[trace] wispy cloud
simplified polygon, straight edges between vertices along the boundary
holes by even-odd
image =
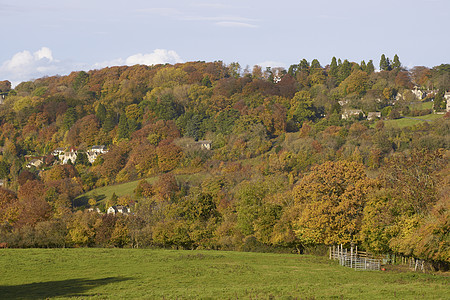
[[[260,66],[263,68],[269,67],[273,68],[278,67],[286,68],[288,66],[285,63],[273,61],[264,61],[256,64]]]
[[[230,6],[222,3],[192,3],[191,5],[195,7],[209,8],[214,9],[223,9],[230,8]]]
[[[215,25],[223,27],[233,27],[250,28],[258,28],[258,26],[256,25],[251,24],[247,23],[239,22],[234,22],[228,21],[230,22],[224,21],[222,22],[216,22]]]
[[[232,14],[228,15],[214,15],[217,13],[213,11],[208,11],[208,15],[201,14],[195,13],[191,13],[188,8],[175,8],[162,7],[158,8],[152,8],[138,9],[137,12],[142,13],[148,13],[158,15],[164,17],[169,17],[180,21],[184,21],[209,22],[216,25],[224,27],[256,28],[260,27],[255,24],[258,20],[237,15]],[[215,8],[215,9],[222,8],[221,11],[226,8],[231,8],[225,5],[201,3],[202,4],[193,4],[193,6],[199,6],[204,7],[208,9]]]
[[[46,76],[61,75],[66,75],[73,71],[97,69],[109,66],[142,64],[147,65],[152,65],[169,63],[173,64],[183,62],[182,58],[173,50],[157,49],[150,53],[140,53],[129,56],[126,58],[119,58],[108,61],[91,64],[85,63],[79,63],[68,60],[61,60],[54,58],[52,51],[48,47],[43,47],[33,53],[27,50],[19,52],[13,55],[11,59],[7,60],[0,65],[0,80],[9,80],[14,87],[21,82],[30,80]]]

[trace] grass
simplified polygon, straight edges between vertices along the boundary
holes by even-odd
[[[268,299],[309,299],[313,298],[377,299],[416,299],[420,298],[445,299],[450,293],[449,277],[409,272],[401,273],[390,271],[358,271],[340,266],[335,262],[323,257],[293,255],[212,251],[190,251],[135,249],[4,249],[0,250],[0,298],[9,299],[75,298],[108,299]]]
[[[440,114],[429,114],[429,115],[413,117],[408,117],[392,120],[388,120],[384,121],[386,127],[395,127],[400,128],[417,125],[418,124],[424,122],[428,122],[443,118],[444,115]]]
[[[129,195],[133,195],[136,188],[140,180],[144,179],[153,185],[158,179],[158,175],[153,177],[145,178],[120,184],[113,185],[97,188],[90,191],[77,197],[74,201],[74,206],[78,207],[87,204],[89,199],[93,198],[97,200],[97,204],[103,203],[105,199],[111,198],[114,192],[118,197]],[[203,173],[197,173],[195,174],[189,174],[175,175],[177,181],[182,182],[188,182],[192,185],[196,185],[202,182],[209,174]]]

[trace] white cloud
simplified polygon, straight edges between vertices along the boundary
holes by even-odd
[[[97,69],[109,66],[128,65],[142,64],[147,65],[163,64],[168,63],[173,64],[183,62],[180,56],[173,50],[157,49],[150,53],[144,54],[140,53],[132,55],[124,59],[119,58],[109,61],[91,64],[85,63],[78,63],[67,60],[59,60],[54,57],[50,48],[44,47],[33,53],[27,50],[17,53],[10,59],[0,64],[0,80],[9,80],[14,87],[21,82],[31,80],[45,76],[62,75],[68,74],[73,71]]]
[[[172,64],[184,62],[181,58],[175,51],[171,50],[160,49],[156,49],[151,53],[144,54],[140,53],[136,54],[130,56],[125,59],[120,58],[109,61],[94,64],[93,67],[96,68],[101,68],[109,66],[122,65],[129,65],[129,66],[138,64],[149,65],[163,64],[168,63]]]
[[[33,53],[27,50],[17,53],[10,59],[1,64],[0,69],[0,80],[10,80],[14,86],[21,82],[49,75],[67,73],[76,66],[66,62],[62,62],[53,58],[52,52],[48,47],[44,47]]]
[[[240,22],[237,22],[225,21],[223,22],[216,22],[215,25],[223,27],[234,27],[243,28],[241,27],[248,28],[258,28],[258,26],[252,24]]]

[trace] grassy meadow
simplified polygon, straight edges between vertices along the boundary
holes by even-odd
[[[393,127],[400,128],[417,125],[423,122],[430,122],[439,119],[443,118],[444,114],[429,114],[429,115],[413,117],[406,117],[398,119],[392,120],[385,120],[384,123],[386,127]]]
[[[80,248],[76,249],[0,249],[0,299],[43,299],[47,298],[110,299],[249,299],[378,299],[446,299],[450,293],[450,278],[446,276],[408,272],[401,273],[394,271],[358,271],[340,266],[324,257],[288,254],[245,253],[241,252],[134,249],[95,249]]]
[[[97,188],[87,192],[77,197],[74,201],[74,206],[77,207],[87,204],[89,199],[93,198],[97,200],[97,205],[102,204],[106,199],[110,198],[115,193],[119,197],[130,195],[134,195],[134,191],[141,180],[144,179],[151,184],[153,184],[158,180],[159,176],[152,176],[154,177],[143,178],[133,181],[107,186]],[[209,175],[204,173],[197,173],[195,174],[187,174],[175,175],[176,179],[180,182],[188,182],[191,184],[197,184],[203,181]]]

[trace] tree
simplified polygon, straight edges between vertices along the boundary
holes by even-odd
[[[107,117],[107,112],[105,106],[101,103],[99,103],[97,107],[96,114],[96,115],[98,119],[101,123],[103,125]]]
[[[348,60],[346,58],[340,67],[339,65],[338,80],[338,82],[341,82],[345,80],[352,72],[352,66]]]
[[[399,58],[397,54],[395,54],[392,65],[392,69],[395,70],[400,70],[401,68],[401,64]]]
[[[380,60],[380,62],[379,67],[380,65],[380,70],[384,71],[388,71],[391,70],[391,66],[390,63],[389,58],[387,58],[383,53]]]
[[[84,166],[90,165],[90,163],[88,159],[87,154],[84,152],[79,152],[75,161],[75,164],[78,165],[86,165]]]
[[[5,93],[9,92],[11,89],[11,82],[7,80],[3,80],[5,81],[0,81],[0,92]]]
[[[119,119],[118,130],[118,139],[127,139],[129,136],[128,123],[125,114],[121,114]]]
[[[336,57],[333,57],[330,65],[330,69],[329,74],[334,77],[337,78],[338,76],[338,67],[336,59]]]
[[[365,174],[363,165],[355,162],[341,161],[334,162],[328,161],[321,165],[313,168],[311,173],[302,178],[299,183],[295,186],[293,192],[295,204],[299,215],[298,219],[294,221],[295,232],[300,241],[304,244],[332,244],[349,243],[357,240],[357,236],[360,229],[366,197],[372,185],[371,181]]]
[[[373,62],[374,61],[370,60],[369,61],[367,64],[366,69],[366,73],[370,75],[371,74],[374,72],[375,68],[373,64]]]
[[[300,91],[295,94],[291,101],[291,106],[289,114],[294,121],[300,124],[307,120],[313,120],[316,115],[315,109],[312,102],[310,93],[306,91]]]
[[[6,223],[12,225],[17,219],[19,215],[19,209],[17,201],[17,195],[12,191],[0,187],[0,226]]]

